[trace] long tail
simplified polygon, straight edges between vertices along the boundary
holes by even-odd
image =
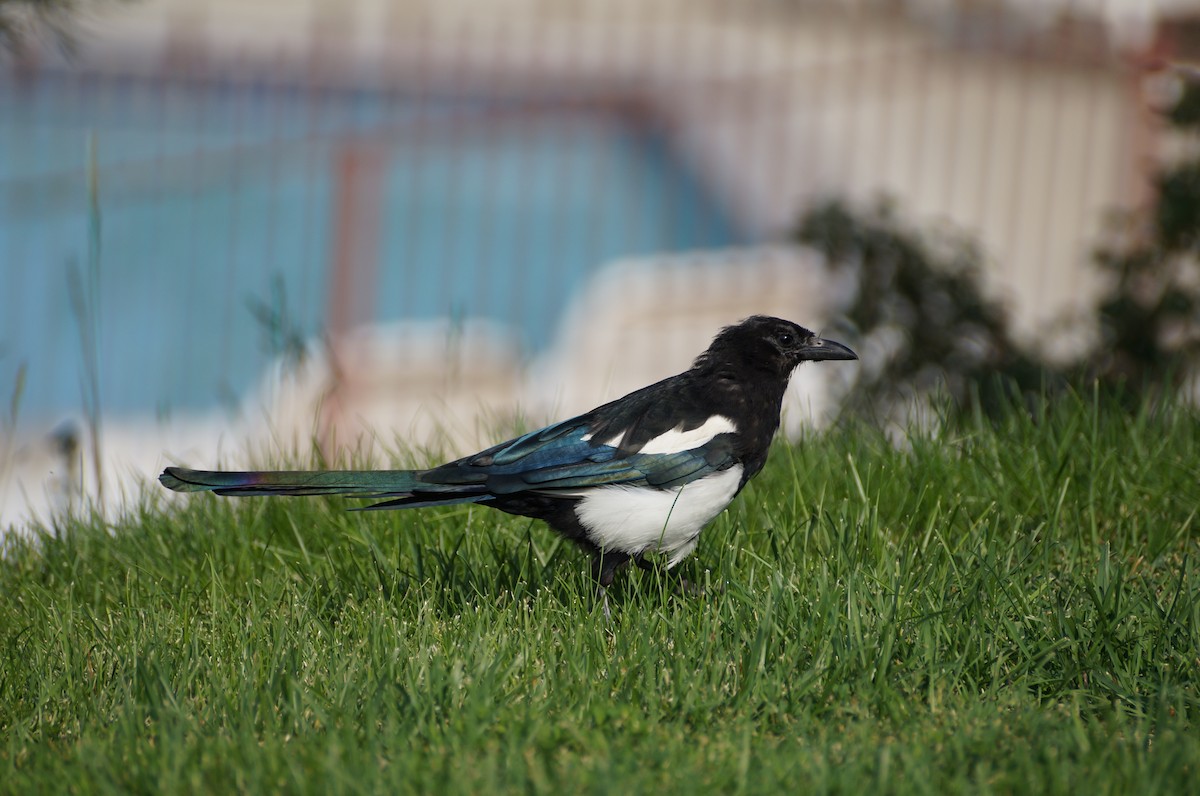
[[[208,471],[169,466],[158,478],[163,487],[180,492],[198,492],[209,491],[226,496],[269,496],[274,495],[297,496],[344,495],[367,499],[386,500],[386,502],[361,508],[414,508],[423,506],[481,501],[491,496],[478,485],[433,483],[419,479],[426,471],[400,470],[357,471]]]

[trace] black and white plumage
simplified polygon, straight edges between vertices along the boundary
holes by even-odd
[[[785,320],[758,315],[723,329],[689,369],[588,412],[429,470],[229,472],[167,468],[159,478],[163,485],[177,491],[211,491],[223,495],[348,495],[377,501],[369,509],[409,508],[472,502],[513,514],[537,518],[594,553],[594,574],[601,588],[610,584],[618,568],[652,551],[665,554],[671,567],[693,552],[702,528],[725,508],[765,463],[771,440],[779,425],[782,400],[792,372],[803,361],[857,359],[850,349]]]

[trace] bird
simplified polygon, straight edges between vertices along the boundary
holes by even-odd
[[[342,495],[374,502],[357,510],[401,509],[458,504],[475,504],[545,521],[551,528],[591,553],[593,577],[608,613],[607,592],[617,571],[631,562],[648,569],[645,554],[665,555],[670,570],[694,551],[702,529],[724,509],[765,465],[772,439],[779,426],[782,400],[793,371],[803,362],[858,359],[850,348],[782,318],[756,315],[722,329],[689,369],[569,419],[530,432],[468,456],[425,470],[211,471],[168,466],[158,478],[163,486],[179,492],[210,492],[226,496],[293,496]]]

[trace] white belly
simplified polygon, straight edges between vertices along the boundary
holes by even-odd
[[[666,490],[654,490],[643,487],[609,486],[590,491],[574,509],[582,524],[589,529],[591,541],[602,549],[616,550],[633,555],[653,550],[670,554],[668,566],[673,567],[695,548],[700,530],[729,504],[737,492],[743,470],[740,464],[679,487]]]

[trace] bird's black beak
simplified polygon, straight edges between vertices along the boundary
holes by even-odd
[[[800,346],[797,352],[800,361],[851,360],[859,359],[855,352],[848,347],[835,341],[821,338],[814,336]]]

